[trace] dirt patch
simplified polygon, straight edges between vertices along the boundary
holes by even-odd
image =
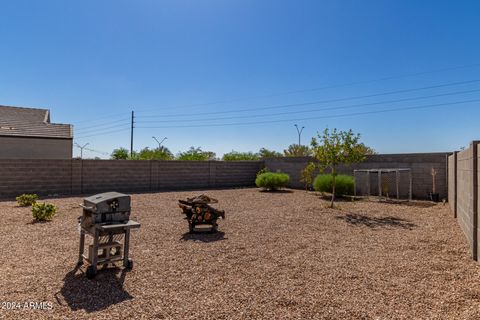
[[[76,219],[82,212],[77,206],[83,198],[60,198],[47,200],[58,206],[58,213],[52,222],[31,224],[30,208],[18,208],[14,202],[1,202],[0,246],[0,302],[51,302],[52,310],[0,310],[0,318],[71,319],[101,318],[230,319],[262,318],[267,319],[359,319],[410,319],[415,318],[476,319],[480,317],[480,268],[471,258],[466,240],[447,206],[423,203],[411,204],[393,204],[377,202],[342,202],[339,209],[327,209],[328,201],[320,199],[317,194],[298,191],[283,193],[268,193],[254,189],[208,190],[204,193],[219,200],[218,208],[226,210],[226,220],[219,220],[219,234],[187,234],[188,226],[176,201],[203,192],[170,192],[132,195],[132,219],[139,221],[143,226],[131,234],[131,255],[134,260],[134,269],[129,272],[118,269],[100,270],[95,280],[85,279],[85,267],[75,268],[79,239]]]

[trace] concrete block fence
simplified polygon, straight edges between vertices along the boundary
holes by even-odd
[[[303,158],[273,158],[260,161],[174,161],[96,160],[74,160],[0,159],[0,198],[11,198],[22,193],[36,193],[40,195],[61,195],[90,194],[113,190],[123,192],[147,192],[169,190],[180,190],[210,188],[249,187],[254,186],[256,172],[265,167],[272,171],[280,171],[290,174],[290,188],[304,188],[300,178],[300,171],[313,159]],[[447,197],[447,153],[431,153],[427,154],[370,155],[365,162],[348,167],[341,167],[339,171],[351,175],[355,169],[390,168],[411,168],[413,179],[413,197],[423,199],[432,187],[431,167],[435,168],[437,172],[436,185],[441,197]]]
[[[353,170],[358,169],[398,168],[410,168],[412,173],[412,196],[416,199],[426,199],[427,193],[432,191],[433,183],[431,172],[433,167],[436,171],[436,192],[440,193],[440,198],[447,198],[448,194],[447,189],[447,157],[452,153],[416,153],[414,154],[390,154],[374,155],[368,156],[364,162],[350,165],[351,166],[340,166],[338,169],[339,173],[353,175]],[[314,160],[311,158],[304,157],[300,158],[273,158],[265,160],[265,166],[272,171],[280,171],[290,174],[290,187],[295,188],[304,188],[304,184],[300,180],[301,171],[310,162]]]
[[[181,190],[205,188],[244,187],[253,186],[257,172],[265,166],[263,161],[175,161],[93,160],[50,160],[0,159],[0,198],[10,198],[23,193],[36,193],[40,195],[59,195],[90,194],[114,190],[122,192],[144,192],[168,190]]]
[[[474,260],[478,261],[479,257],[479,234],[478,227],[479,199],[480,195],[478,187],[480,182],[479,167],[479,141],[473,141],[468,148],[460,152],[456,152],[449,156],[448,161],[448,199],[453,215],[457,220],[460,227],[466,237],[471,249],[471,253]]]

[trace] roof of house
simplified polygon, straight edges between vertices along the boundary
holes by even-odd
[[[40,137],[72,139],[73,135],[73,127],[69,124],[62,124],[50,123],[50,114],[49,110],[45,109],[30,108],[6,106],[0,105],[0,136]]]

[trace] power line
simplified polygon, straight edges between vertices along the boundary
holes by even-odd
[[[320,119],[331,118],[336,118],[354,116],[372,114],[393,112],[396,111],[413,110],[430,108],[462,104],[474,102],[480,102],[480,99],[474,99],[470,100],[446,103],[434,104],[419,106],[410,107],[396,108],[381,110],[350,113],[335,115],[320,116],[304,118],[273,120],[250,122],[242,122],[232,123],[216,124],[186,125],[166,126],[144,127],[136,127],[139,128],[145,129],[160,128],[166,128],[207,127],[233,126],[238,125],[251,125],[258,124],[277,123],[299,121],[303,121]]]
[[[170,109],[174,108],[176,109],[198,107],[219,104],[224,104],[234,102],[253,100],[257,99],[274,97],[293,94],[311,92],[357,85],[373,83],[391,80],[413,77],[424,75],[468,68],[480,67],[480,63],[474,63],[476,64],[471,64],[438,69],[414,73],[392,76],[383,77],[375,79],[355,81],[312,88],[295,90],[286,91],[272,94],[230,99],[215,101],[210,102],[176,106],[170,106],[155,108],[136,110],[141,112],[162,109]]]
[[[93,134],[84,136],[76,137],[76,139],[82,139],[84,138],[96,136],[109,134],[112,133],[121,132],[126,131],[131,129],[129,128],[122,128],[124,129],[112,130],[113,131],[100,132]]]
[[[116,124],[109,126],[104,126],[92,127],[88,129],[84,129],[79,132],[77,132],[77,130],[74,131],[78,134],[86,134],[97,131],[103,131],[109,129],[117,128],[121,126],[128,125],[130,124],[130,121],[125,122],[124,120],[123,123]]]
[[[436,89],[446,87],[468,84],[480,82],[480,80],[469,80],[467,81],[453,82],[430,86],[406,89],[390,91],[378,93],[340,98],[313,101],[300,103],[296,103],[277,105],[266,106],[262,107],[248,108],[233,110],[210,112],[205,112],[193,114],[187,114],[159,115],[137,116],[137,118],[146,118],[169,117],[177,117],[197,115],[201,115],[224,114],[242,112],[276,109],[287,108],[297,106],[301,106],[317,104],[336,102],[345,101],[389,95],[412,92],[431,89]]]
[[[122,113],[117,113],[113,114],[109,113],[104,113],[102,114],[106,116],[99,116],[95,114],[95,118],[86,120],[76,121],[75,124],[87,123],[93,123],[106,119],[116,118],[122,115],[124,116],[128,113],[124,112]]]
[[[93,125],[85,126],[81,126],[77,129],[76,127],[78,126],[75,126],[75,130],[81,131],[88,130],[94,128],[103,127],[101,126],[111,124],[118,123],[128,121],[131,119],[129,118],[124,118],[120,119],[113,121],[104,122]]]
[[[480,89],[461,91],[448,93],[408,98],[399,99],[391,100],[387,100],[376,102],[357,104],[347,105],[345,106],[327,107],[295,111],[291,111],[275,113],[268,113],[251,115],[239,116],[233,116],[227,117],[187,119],[183,119],[175,121],[173,120],[163,120],[141,121],[137,123],[145,123],[184,122],[207,121],[212,121],[250,118],[267,117],[283,115],[317,112],[321,111],[346,109],[378,105],[389,103],[393,103],[426,99],[463,94],[478,92],[480,92]]]

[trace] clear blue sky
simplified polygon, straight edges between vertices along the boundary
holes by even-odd
[[[382,153],[448,151],[464,146],[479,136],[480,102],[457,103],[480,99],[480,71],[480,1],[390,1],[386,0],[370,1],[281,1],[277,0],[157,1],[32,1],[0,1],[0,104],[6,105],[50,108],[53,122],[74,123],[76,141],[81,144],[89,142],[91,148],[109,153],[115,147],[129,147],[128,119],[132,109],[136,112],[135,149],[157,145],[151,136],[168,137],[164,144],[175,153],[194,145],[222,154],[231,150],[256,151],[262,147],[280,151],[298,140],[294,123],[305,126],[301,141],[306,144],[316,132],[326,127],[353,130],[362,134],[363,141]],[[326,118],[332,116],[412,107],[404,110]],[[410,89],[420,89],[384,95],[377,94]],[[366,95],[375,96],[345,100],[340,99]],[[201,124],[215,124],[220,126],[194,127]],[[430,108],[414,109],[426,105],[438,105]],[[102,155],[87,151],[89,157]],[[259,123],[274,120],[283,122]],[[428,89],[419,88],[446,85]]]

